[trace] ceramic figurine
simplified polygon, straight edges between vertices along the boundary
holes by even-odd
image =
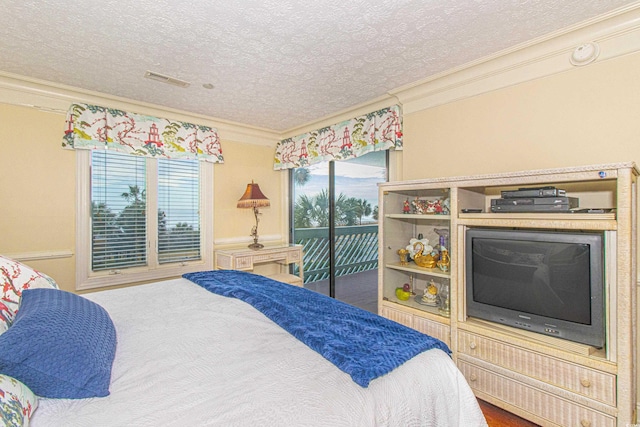
[[[440,259],[436,264],[440,270],[444,272],[449,271],[450,263],[450,258],[448,254],[448,250],[447,249],[443,249],[440,254]]]
[[[442,299],[442,303],[440,308],[439,309],[440,314],[446,317],[450,317],[450,301],[448,295],[447,297]]]
[[[441,315],[446,317],[450,317],[450,296],[449,287],[446,283],[441,285],[439,292],[439,311]]]
[[[446,228],[441,228],[439,229],[437,228],[433,230],[439,235],[439,244],[437,248],[440,250],[448,248],[449,232],[450,231]]]
[[[409,252],[410,258],[413,260],[417,252],[416,243],[418,242],[422,244],[422,248],[423,252],[429,253],[433,250],[433,246],[429,245],[429,240],[422,238],[422,235],[419,235],[417,239],[415,238],[410,239],[409,245],[406,246],[406,248]]]
[[[442,202],[442,214],[447,215],[451,214],[450,213],[450,200],[451,199],[447,198]]]
[[[414,245],[414,250],[416,253],[414,257],[414,260],[417,265],[421,267],[434,268],[438,259],[437,252],[433,251],[429,253],[422,255],[425,250],[425,246],[418,240]]]
[[[423,303],[428,305],[435,306],[437,305],[438,288],[435,285],[435,283],[432,279],[424,290],[424,294],[421,299]]]
[[[410,251],[406,249],[399,249],[397,252],[400,257],[400,265],[406,266],[409,262],[409,257]]]
[[[413,213],[416,214],[424,214],[424,206],[423,201],[416,197],[411,203],[413,207]]]
[[[439,199],[435,201],[434,206],[434,213],[437,214],[443,214],[443,205],[442,200],[439,200]]]

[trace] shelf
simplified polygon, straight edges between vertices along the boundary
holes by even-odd
[[[414,295],[409,300],[401,301],[393,297],[383,299],[383,303],[389,307],[397,310],[402,309],[410,308],[417,314],[435,321],[449,325],[450,323],[450,318],[441,314],[438,306],[428,306],[420,304],[414,301]]]
[[[451,219],[451,215],[431,214],[385,214],[385,218],[399,219],[406,220],[412,219],[419,220],[433,220],[448,221]]]
[[[531,212],[529,213],[459,213],[459,219],[498,219],[502,220],[506,219],[549,220],[596,220],[600,221],[607,220],[616,220],[616,213],[596,213],[592,214],[588,213],[563,213],[553,212],[547,213]]]
[[[407,265],[402,265],[398,262],[399,263],[389,263],[385,264],[385,267],[393,269],[410,273],[427,275],[437,277],[449,279],[450,277],[450,272],[444,272],[438,268],[427,268],[418,266],[414,263],[410,263]]]
[[[471,213],[469,214],[459,214],[458,224],[473,226],[490,226],[509,227],[532,228],[578,229],[593,230],[617,230],[617,222],[613,213],[601,214],[542,213]]]

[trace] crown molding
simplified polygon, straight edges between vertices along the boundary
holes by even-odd
[[[570,56],[577,47],[589,42],[596,42],[600,48],[599,56],[593,64],[640,51],[640,1],[612,12],[533,40],[428,78],[390,91],[389,94],[399,99],[405,115],[488,92],[571,70],[577,67],[570,63]]]
[[[232,122],[207,116],[119,97],[27,77],[5,72],[0,72],[0,103],[28,107],[55,114],[66,114],[71,103],[84,103],[107,106],[137,113],[196,123],[213,127],[217,129],[223,141],[233,141],[261,145],[274,146],[280,139],[280,133],[270,130]]]
[[[292,137],[341,122],[347,120],[399,103],[399,99],[393,95],[387,94],[332,114],[306,124],[285,130],[281,135],[281,139]]]
[[[640,50],[640,1],[605,14],[463,65],[413,83],[390,90],[386,95],[295,128],[288,129],[282,133],[282,138],[291,137],[361,115],[396,103],[400,105],[404,115],[413,113],[484,93],[574,69],[569,59],[575,48],[588,42],[596,42],[600,48],[599,57],[589,65],[635,52]]]

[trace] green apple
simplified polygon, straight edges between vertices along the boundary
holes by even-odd
[[[396,295],[399,300],[405,301],[409,299],[411,295],[411,292],[409,292],[405,291],[402,287],[397,287],[395,291]]]

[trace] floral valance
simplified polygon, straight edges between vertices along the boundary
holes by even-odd
[[[361,156],[370,152],[386,150],[391,148],[402,149],[402,128],[399,106],[395,105],[343,122],[291,138],[280,141],[276,147],[274,170],[288,169],[307,166],[316,163],[333,160],[344,160]]]
[[[139,156],[190,159],[219,163],[223,162],[220,140],[216,129],[206,126],[126,112],[121,110],[86,104],[72,104],[67,114],[65,134],[62,143],[63,147],[71,149],[107,149]]]

